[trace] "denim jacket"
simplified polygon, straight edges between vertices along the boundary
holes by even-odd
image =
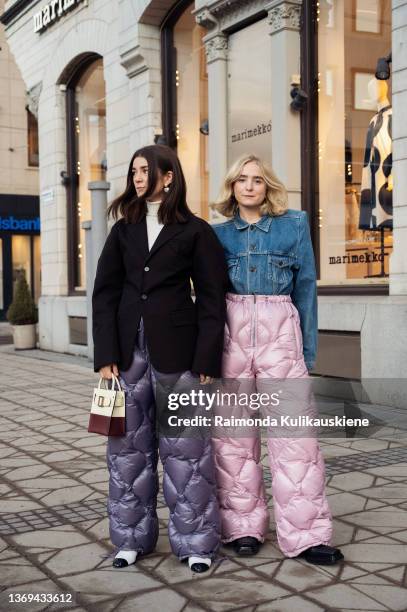
[[[317,336],[318,332],[316,278],[315,262],[306,211],[289,210],[281,216],[264,215],[256,224],[249,224],[237,214],[232,220],[212,226],[224,248],[228,266],[231,292],[244,295],[252,294],[267,295],[290,295],[299,313],[303,338],[304,356],[305,362],[309,371],[314,366],[317,347]]]

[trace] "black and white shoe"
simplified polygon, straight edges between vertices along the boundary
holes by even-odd
[[[122,550],[117,553],[112,563],[113,567],[118,568],[122,568],[135,563],[137,558],[137,551],[126,550]]]
[[[188,558],[188,564],[190,569],[195,573],[203,573],[209,570],[211,565],[211,559],[197,556],[192,556]]]

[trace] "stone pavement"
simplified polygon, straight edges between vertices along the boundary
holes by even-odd
[[[1,474],[0,531],[0,610],[29,612],[39,610],[184,612],[240,610],[246,612],[312,612],[334,610],[355,610],[372,611],[407,610],[407,455],[406,440],[384,425],[376,432],[374,439],[331,439],[321,443],[326,461],[329,499],[335,522],[334,544],[340,546],[346,557],[346,563],[333,568],[313,567],[303,561],[284,559],[277,545],[274,525],[271,521],[267,542],[255,558],[237,558],[229,548],[222,548],[219,558],[207,574],[194,575],[171,555],[166,534],[167,512],[163,499],[159,498],[160,537],[156,552],[127,569],[113,570],[105,506],[107,475],[105,464],[105,438],[86,432],[91,391],[97,377],[85,359],[37,351],[15,352],[12,346],[0,346],[0,470]],[[54,594],[54,602],[41,603],[41,594]],[[23,594],[37,594],[40,601],[24,601]],[[270,487],[270,476],[266,469],[266,483]]]

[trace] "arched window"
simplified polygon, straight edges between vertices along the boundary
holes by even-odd
[[[87,184],[91,181],[104,180],[107,168],[106,151],[106,110],[105,87],[102,58],[93,55],[83,58],[73,75],[68,79],[66,95],[67,110],[68,198],[68,273],[70,293],[84,292],[86,288],[85,233],[81,226],[82,221],[91,220],[91,199]]]
[[[186,1],[177,4],[162,24],[162,46],[163,104],[163,133],[166,143],[176,149],[184,171],[187,184],[187,197],[189,206],[193,212],[208,219],[208,84],[204,44],[202,40],[206,33],[205,29],[196,23],[193,13],[195,6],[194,2]]]

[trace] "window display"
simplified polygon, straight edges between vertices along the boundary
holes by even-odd
[[[175,130],[177,142],[177,152],[183,168],[188,188],[187,198],[189,206],[193,212],[207,219],[208,215],[208,167],[207,160],[208,138],[208,81],[206,67],[205,47],[202,38],[206,35],[206,30],[197,24],[193,15],[194,3],[184,11],[175,25],[173,33],[176,56],[176,70],[175,74],[176,102],[177,109]]]
[[[85,71],[75,87],[75,114],[74,118],[77,185],[76,218],[78,239],[76,256],[77,276],[77,284],[74,289],[84,289],[86,284],[85,239],[85,231],[81,226],[81,222],[91,218],[91,200],[88,183],[92,181],[104,180],[107,166],[106,155],[106,112],[105,85],[103,73],[103,63],[101,59],[92,63]]]
[[[391,48],[391,1],[349,3],[344,0],[331,0],[321,4],[318,35],[319,63],[319,118],[318,122],[319,174],[320,285],[344,285],[388,283],[389,259],[392,249],[392,201],[393,181],[392,177],[391,96],[391,73],[388,54]],[[383,72],[384,63],[388,70]]]

